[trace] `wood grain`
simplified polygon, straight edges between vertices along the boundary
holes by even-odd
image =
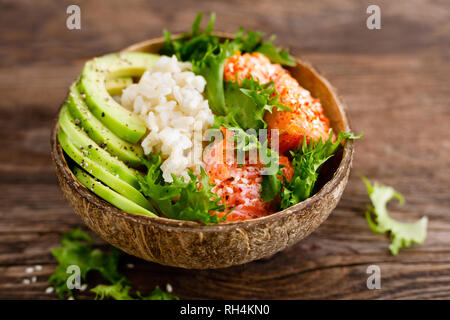
[[[269,259],[218,271],[191,271],[165,267],[124,256],[121,261],[124,272],[138,290],[148,292],[156,285],[172,284],[175,293],[185,299],[261,298],[276,299],[405,299],[450,299],[450,131],[448,127],[450,120],[450,6],[448,1],[375,1],[382,9],[382,29],[371,31],[365,27],[366,7],[374,1],[259,1],[257,6],[251,1],[79,1],[82,13],[82,30],[68,31],[65,26],[66,7],[74,1],[2,1],[0,7],[0,299],[35,299],[56,298],[44,293],[47,279],[57,265],[48,250],[58,246],[62,232],[83,225],[63,197],[51,165],[49,139],[52,122],[70,84],[80,71],[85,58],[120,49],[135,42],[160,35],[163,27],[175,32],[185,31],[198,11],[217,12],[217,30],[233,32],[240,26],[277,34],[279,43],[313,64],[337,89],[348,107],[354,132],[364,131],[364,139],[356,144],[354,168],[342,200],[327,221],[307,239]],[[360,174],[391,185],[404,194],[407,203],[402,208],[391,205],[394,216],[405,220],[428,216],[430,220],[427,239],[424,245],[401,251],[395,258],[387,252],[388,239],[369,230],[362,213],[369,200],[360,179]],[[368,290],[366,268],[372,264],[380,265],[382,275],[382,290]],[[44,265],[36,283],[23,286],[22,279],[29,278],[24,269],[35,264]],[[124,266],[130,262],[136,265],[131,271]],[[91,298],[90,294],[82,293],[78,298]],[[97,238],[99,246],[106,245]]]

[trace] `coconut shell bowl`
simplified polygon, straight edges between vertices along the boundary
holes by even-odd
[[[295,244],[308,236],[324,222],[339,202],[347,182],[352,163],[353,151],[353,142],[347,139],[342,150],[326,163],[317,182],[315,194],[306,200],[286,209],[261,218],[206,226],[198,222],[173,220],[162,217],[152,217],[124,212],[98,197],[79,182],[69,168],[68,161],[57,139],[58,127],[57,122],[51,134],[52,156],[59,183],[65,196],[72,206],[75,212],[89,228],[112,245],[127,253],[149,261],[164,265],[192,269],[211,269],[227,267],[269,257]],[[333,87],[308,64],[297,58],[297,66],[288,69],[294,78],[315,97],[319,98],[330,120],[334,132],[350,131],[344,105],[339,99]],[[128,47],[123,51],[135,51],[157,53],[164,42],[163,38],[144,41]]]

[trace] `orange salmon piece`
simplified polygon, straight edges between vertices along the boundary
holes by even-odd
[[[252,77],[263,84],[272,81],[275,83],[275,89],[279,96],[280,102],[290,108],[292,111],[279,111],[274,108],[272,113],[266,112],[264,119],[268,125],[268,129],[279,129],[279,150],[280,154],[285,154],[286,152],[295,148],[303,141],[303,137],[306,137],[307,144],[312,139],[316,141],[320,138],[324,140],[328,139],[330,130],[330,122],[325,113],[319,100],[312,97],[309,91],[300,86],[296,79],[291,76],[290,73],[278,64],[272,64],[269,59],[262,54],[257,52],[251,54],[247,53],[243,54],[236,52],[233,56],[227,59],[224,68],[224,79],[227,81],[234,81]]]
[[[220,204],[224,204],[234,209],[229,213],[226,220],[227,222],[251,219],[265,216],[271,214],[276,210],[277,206],[275,201],[267,202],[263,202],[260,195],[262,179],[262,173],[265,167],[262,163],[250,164],[247,158],[245,165],[238,165],[235,157],[230,157],[230,152],[234,153],[234,147],[232,142],[230,142],[232,136],[230,131],[222,128],[225,138],[208,147],[204,154],[203,160],[205,164],[205,170],[210,179],[210,183],[215,184],[213,191],[222,199]],[[280,156],[280,164],[286,166],[281,169],[289,182],[292,178],[294,170],[288,158],[284,156]],[[215,212],[220,217],[224,216],[226,212]]]

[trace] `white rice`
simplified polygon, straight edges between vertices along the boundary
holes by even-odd
[[[172,182],[172,173],[189,181],[188,169],[198,175],[202,164],[202,138],[205,131],[214,123],[214,117],[203,94],[206,83],[204,77],[193,74],[191,63],[179,62],[176,57],[161,56],[150,69],[145,72],[138,83],[128,86],[123,92],[121,99],[122,105],[140,116],[145,122],[149,130],[148,134],[143,140],[141,144],[146,154],[160,152],[163,159],[161,167],[165,181]]]

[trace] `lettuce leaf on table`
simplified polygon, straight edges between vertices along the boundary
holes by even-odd
[[[162,290],[157,286],[148,296],[143,296],[138,290],[136,293],[137,297],[132,297],[130,294],[131,286],[125,284],[121,281],[111,285],[99,285],[92,289],[90,291],[96,294],[95,299],[98,300],[102,300],[106,298],[111,298],[117,300],[180,300],[177,296]]]
[[[97,271],[107,280],[112,283],[120,280],[124,277],[118,270],[118,259],[121,252],[113,246],[108,254],[98,249],[92,247],[92,238],[87,234],[78,229],[73,229],[63,235],[60,248],[52,249],[51,252],[56,259],[58,260],[59,264],[54,272],[49,279],[48,282],[53,285],[59,298],[63,298],[66,294],[72,297],[72,292],[67,286],[66,281],[70,275],[66,272],[68,267],[72,265],[76,265],[80,268],[82,280],[86,280],[87,273],[93,270]]]
[[[367,178],[363,177],[363,179],[370,197],[372,204],[366,211],[366,218],[370,228],[377,233],[384,233],[389,232],[392,241],[388,248],[393,255],[397,255],[400,249],[409,247],[414,243],[421,244],[425,241],[427,230],[428,218],[424,217],[414,222],[400,222],[390,217],[386,207],[388,202],[394,198],[398,200],[400,205],[403,205],[404,201],[403,196],[392,188],[377,182],[371,183]]]
[[[141,299],[150,300],[165,300],[178,299],[178,297],[163,291],[158,287],[148,296],[143,296],[138,292],[136,292],[137,298],[132,298],[129,293],[131,289],[129,282],[123,274],[119,272],[118,262],[121,251],[111,246],[109,254],[92,246],[92,238],[86,233],[78,229],[73,229],[63,235],[60,248],[50,250],[59,263],[56,269],[47,282],[53,285],[57,294],[60,299],[66,296],[73,296],[73,291],[67,287],[67,279],[71,274],[67,273],[67,268],[72,265],[77,265],[80,269],[82,281],[86,281],[88,273],[93,270],[98,271],[103,278],[112,284],[108,285],[101,284],[90,290],[96,294],[96,299],[111,298],[119,300]]]

